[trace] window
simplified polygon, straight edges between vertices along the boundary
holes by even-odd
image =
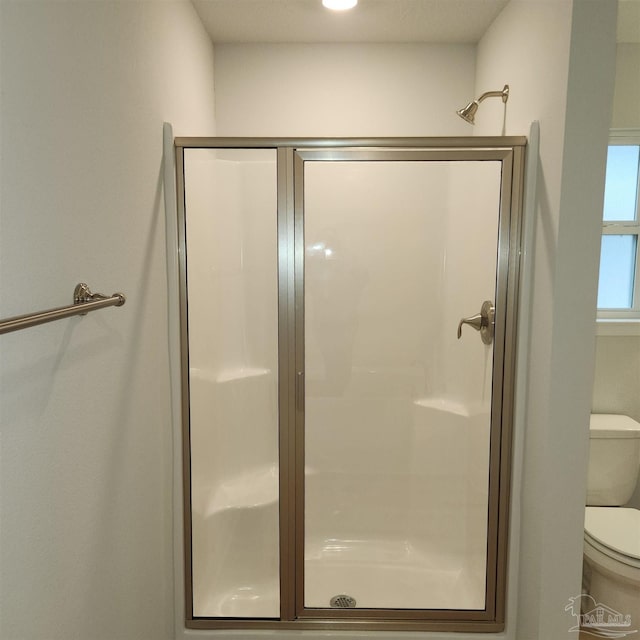
[[[638,239],[640,232],[639,208],[640,190],[640,130],[617,130],[612,132],[608,149],[603,212],[603,222],[598,297],[598,319],[640,319],[640,278],[638,272],[640,243]]]

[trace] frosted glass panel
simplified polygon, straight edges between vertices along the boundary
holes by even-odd
[[[272,150],[185,150],[186,219],[192,503],[193,617],[280,617],[279,588],[278,414],[277,252],[276,152]]]
[[[485,603],[490,422],[493,347],[483,344],[478,333],[466,326],[459,341],[456,335],[459,319],[478,313],[484,300],[495,300],[496,265],[501,165],[496,162],[305,162],[305,523],[304,606],[327,609],[336,594],[354,598],[356,608],[483,610]]]
[[[633,235],[602,235],[598,297],[598,309],[630,309],[633,305],[634,275],[635,268],[637,236]]]
[[[628,145],[611,145],[608,149],[603,217],[604,221],[634,221],[637,216],[638,181],[640,146]]]

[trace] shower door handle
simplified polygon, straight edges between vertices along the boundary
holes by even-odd
[[[483,343],[488,345],[493,342],[495,322],[495,307],[491,301],[485,301],[482,306],[480,313],[468,318],[463,318],[458,325],[457,336],[459,340],[462,335],[462,328],[464,324],[471,326],[477,331],[479,331]]]
[[[300,411],[304,411],[305,401],[305,375],[303,371],[298,371],[296,375],[295,402],[296,410]]]

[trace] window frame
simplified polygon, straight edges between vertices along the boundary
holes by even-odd
[[[621,308],[603,308],[597,307],[597,318],[600,323],[604,322],[618,325],[627,322],[637,326],[640,331],[640,162],[638,172],[638,184],[636,192],[636,219],[632,221],[602,221],[602,235],[636,235],[636,250],[634,272],[634,279],[632,307],[627,309]],[[640,146],[640,128],[626,128],[624,129],[614,129],[610,130],[608,147],[613,146]],[[604,214],[604,199],[603,201],[603,216]]]

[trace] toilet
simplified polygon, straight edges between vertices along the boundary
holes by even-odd
[[[593,597],[596,602],[625,616],[631,615],[630,629],[640,630],[640,510],[623,506],[631,499],[640,473],[640,424],[628,416],[608,414],[592,414],[590,421],[590,444],[587,501],[585,514],[584,551],[584,591]]]

